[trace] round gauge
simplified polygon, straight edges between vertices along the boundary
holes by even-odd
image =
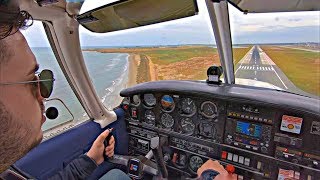
[[[165,112],[169,112],[173,111],[173,110],[175,106],[174,101],[172,97],[168,95],[164,95],[161,100],[161,105],[163,109]]]
[[[181,121],[181,126],[184,134],[188,134],[189,135],[193,134],[195,128],[195,124],[193,122],[190,118],[183,118]]]
[[[154,125],[153,126],[155,125],[155,118],[156,120],[154,112],[150,110],[146,110],[145,113],[145,122],[150,125]]]
[[[140,102],[140,98],[139,95],[134,95],[132,101],[133,104],[137,106],[139,105],[141,101]]]
[[[198,168],[200,168],[202,166],[203,162],[202,158],[198,156],[191,156],[190,160],[189,161],[189,166],[191,170],[195,173],[197,172]]]
[[[151,107],[156,105],[156,99],[154,95],[152,94],[144,94],[144,101],[145,105]]]
[[[215,118],[217,115],[217,107],[213,102],[207,101],[205,103],[204,101],[201,105],[201,111],[202,115],[203,115],[208,118]]]
[[[216,131],[215,127],[211,124],[209,123],[204,122],[200,123],[199,127],[199,131],[200,135],[204,136],[205,137],[211,138],[215,136],[216,132]]]
[[[164,113],[161,117],[161,124],[166,128],[171,128],[174,124],[174,120],[172,116],[166,113]]]
[[[193,115],[196,111],[196,107],[195,103],[192,99],[188,98],[186,98],[181,101],[181,106],[183,113],[185,113],[187,115]]]

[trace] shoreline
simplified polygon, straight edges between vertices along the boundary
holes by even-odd
[[[128,70],[129,68],[128,75],[128,80],[126,84],[126,86],[127,88],[133,86],[137,84],[138,68],[138,67],[140,64],[141,58],[140,60],[140,56],[139,54],[127,53],[129,54],[128,61],[128,66],[129,64]]]

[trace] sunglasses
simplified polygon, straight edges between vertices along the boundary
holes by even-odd
[[[43,98],[49,98],[53,90],[53,85],[55,80],[54,77],[53,72],[50,70],[46,69],[42,71],[38,74],[38,80],[30,81],[18,82],[0,83],[0,85],[7,85],[24,84],[35,83],[39,84],[40,89],[40,93]]]

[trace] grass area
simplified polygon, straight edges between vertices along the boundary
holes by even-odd
[[[248,46],[250,47],[242,48],[234,48],[233,51],[234,65],[236,65],[246,54],[252,47],[253,46]]]
[[[112,53],[130,53],[139,54],[141,58],[141,62],[138,68],[137,83],[148,81],[150,80],[150,75],[148,75],[148,71],[152,71],[156,74],[157,80],[202,80],[207,79],[206,73],[208,68],[213,65],[220,65],[220,62],[218,52],[216,48],[209,47],[205,46],[181,46],[177,47],[164,47],[144,48],[140,48],[106,49],[99,50],[99,52]],[[236,63],[249,51],[251,47],[245,48],[234,48],[234,57]],[[154,65],[154,69],[153,70],[149,68],[149,60],[151,60]]]
[[[320,54],[316,52],[310,52],[302,50],[293,49],[285,48],[270,46],[262,46],[262,48],[267,54],[275,63],[286,75],[297,87],[307,92],[315,95],[320,96]]]
[[[217,55],[217,50],[216,48],[196,46],[196,47],[191,46],[189,47],[185,47],[179,48],[181,47],[173,48],[167,48],[161,49],[163,48],[157,48],[157,49],[143,52],[143,54],[144,54],[150,57],[155,64],[164,65],[187,60],[194,57],[213,57],[216,53]]]

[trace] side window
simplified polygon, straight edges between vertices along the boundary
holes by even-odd
[[[44,69],[50,69],[54,74],[55,79],[54,85],[53,92],[45,104],[46,108],[54,106],[58,109],[59,113],[58,117],[53,120],[47,119],[45,123],[43,124],[42,129],[44,132],[44,139],[49,138],[60,132],[64,131],[68,129],[74,125],[79,123],[88,119],[88,117],[80,103],[73,92],[62,71],[58,63],[50,46],[42,24],[43,23],[35,21],[32,26],[25,30],[21,31],[24,35],[27,40],[30,47],[35,56],[38,63],[40,67],[39,72],[40,72]],[[63,103],[62,104],[59,100],[55,100],[56,98],[60,99]]]

